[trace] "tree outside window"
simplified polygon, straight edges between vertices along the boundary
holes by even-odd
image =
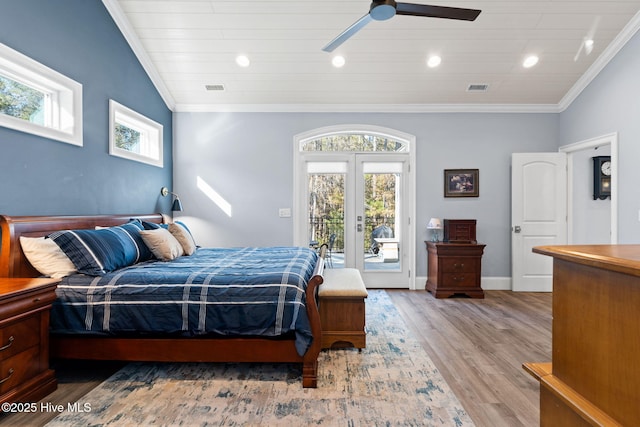
[[[4,76],[0,75],[0,113],[40,125],[44,125],[44,109],[46,94],[33,88]]]

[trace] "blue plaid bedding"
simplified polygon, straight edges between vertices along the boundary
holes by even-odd
[[[233,336],[278,336],[293,332],[296,336],[296,349],[302,356],[311,344],[312,336],[305,306],[305,290],[315,268],[317,257],[315,252],[307,248],[288,247],[250,248],[200,248],[191,256],[184,256],[170,262],[150,261],[140,263],[97,277],[77,274],[64,278],[56,290],[57,298],[51,310],[51,329],[53,333],[132,334],[174,334],[186,336],[198,336],[212,333]]]

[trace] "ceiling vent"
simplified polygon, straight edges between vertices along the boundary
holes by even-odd
[[[205,86],[206,90],[211,91],[223,91],[225,90],[224,85],[220,84],[215,84],[213,85],[207,85]]]
[[[488,89],[489,84],[469,84],[469,85],[467,89],[468,92],[486,92]]]

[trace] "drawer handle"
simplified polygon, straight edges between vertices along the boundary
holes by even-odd
[[[0,379],[0,384],[1,384],[9,380],[12,376],[14,372],[14,369],[12,368],[11,367],[8,371],[8,376],[5,378],[1,380]]]
[[[464,263],[460,264],[456,263],[455,265],[454,263],[454,268],[456,269],[460,269],[464,268]]]
[[[455,281],[460,282],[464,281],[464,276],[454,276],[453,279]]]
[[[0,347],[0,351],[3,351],[7,349],[12,346],[12,345],[14,341],[14,337],[12,336],[10,336],[8,340],[8,344],[7,344],[2,347]]]

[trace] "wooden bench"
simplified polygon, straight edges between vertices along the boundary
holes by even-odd
[[[322,348],[353,347],[361,349],[366,347],[365,318],[365,299],[368,295],[367,291],[359,271],[353,268],[342,268],[338,269],[324,269],[324,281],[318,290],[319,300],[319,308],[322,331]]]

